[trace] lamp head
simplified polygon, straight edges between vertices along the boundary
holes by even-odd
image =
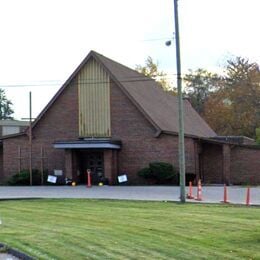
[[[165,42],[165,44],[166,46],[170,46],[171,44],[171,40],[169,40]]]

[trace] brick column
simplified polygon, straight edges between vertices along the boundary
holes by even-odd
[[[71,149],[65,149],[65,177],[72,179],[73,166],[73,162],[72,151]]]
[[[108,178],[109,182],[109,184],[113,182],[112,177],[112,150],[104,150],[104,167],[105,177]]]
[[[194,141],[194,164],[195,162],[194,168],[196,177],[196,181],[198,181],[200,178],[200,166],[199,155],[201,152],[201,145],[196,141]]]
[[[104,150],[104,165],[105,177],[108,178],[109,182],[109,184],[116,184],[117,168],[118,168],[117,161],[117,151],[113,150]]]
[[[223,180],[224,184],[229,185],[230,183],[230,163],[231,165],[230,160],[231,159],[230,152],[230,145],[226,144],[225,143],[222,147],[223,163]]]
[[[117,184],[118,182],[117,183],[118,169],[118,152],[117,150],[113,150],[112,152],[113,156],[112,160],[113,160],[112,164],[113,166],[113,170],[112,174],[113,178],[113,183],[111,184]]]

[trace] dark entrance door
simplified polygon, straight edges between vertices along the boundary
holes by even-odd
[[[104,170],[104,156],[103,151],[98,151],[92,150],[94,151],[80,151],[79,154],[80,178],[80,183],[86,183],[87,179],[86,175],[87,169],[91,169],[92,184],[97,184],[105,179]]]

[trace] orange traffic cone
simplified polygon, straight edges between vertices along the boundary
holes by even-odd
[[[224,186],[224,196],[223,201],[220,202],[224,203],[229,203],[228,200],[227,187],[225,183]]]
[[[194,196],[192,194],[192,183],[190,180],[189,185],[189,193],[187,194],[187,198],[190,199],[194,199]]]
[[[246,201],[246,205],[249,206],[250,206],[250,187],[247,188]]]
[[[202,191],[201,180],[198,180],[197,195],[197,196],[196,200],[201,201],[202,201]]]

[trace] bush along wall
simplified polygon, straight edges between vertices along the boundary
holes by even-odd
[[[30,185],[30,171],[26,169],[12,176],[7,182],[8,185],[21,185],[19,186],[26,185]],[[41,185],[41,171],[37,169],[33,169],[32,172],[32,184],[35,185]],[[47,180],[48,172],[47,170],[44,170],[43,177],[43,184],[47,185]]]
[[[178,184],[178,179],[177,172],[175,168],[172,164],[164,162],[151,162],[148,167],[143,168],[139,171],[138,172],[138,176],[142,177],[155,184]]]

